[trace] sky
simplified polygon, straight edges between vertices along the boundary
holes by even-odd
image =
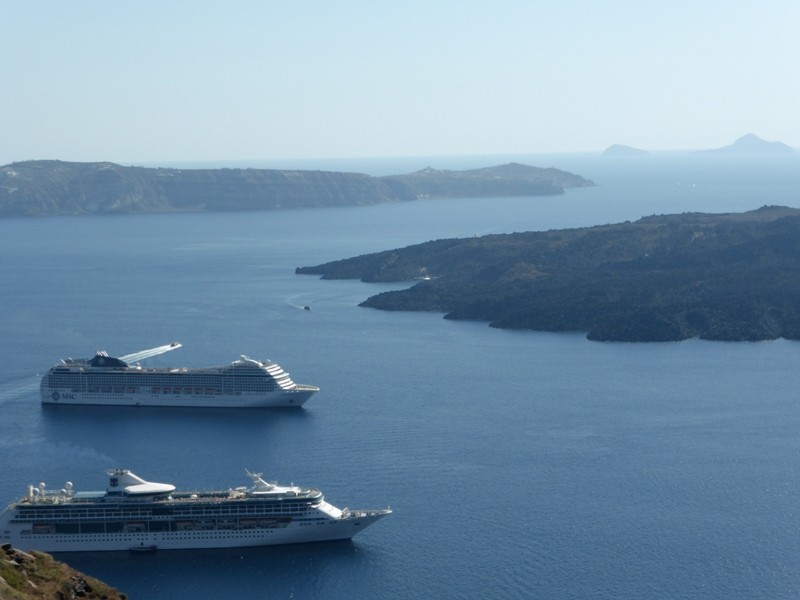
[[[293,0],[152,2],[0,0],[0,67],[0,164],[32,159],[141,163],[191,161],[597,152],[616,142],[653,151],[721,147],[748,133],[800,148],[800,1],[796,0],[546,0],[441,1]]]

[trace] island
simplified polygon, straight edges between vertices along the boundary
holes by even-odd
[[[645,150],[621,144],[613,144],[603,151],[603,156],[643,156],[650,154]]]
[[[445,312],[445,318],[487,321],[491,327],[559,332],[584,331],[590,340],[639,342],[676,341],[694,338],[711,340],[750,341],[783,338],[800,340],[800,210],[786,207],[765,207],[745,213],[714,214],[692,213],[646,217],[634,222],[575,229],[491,235],[465,239],[445,239],[296,269],[296,273],[318,275],[325,279],[360,279],[366,282],[398,282],[418,280],[411,288],[371,296],[360,305],[385,310]]]
[[[539,196],[563,194],[565,189],[592,186],[593,182],[580,176],[554,168],[541,168],[515,163],[510,163],[499,166],[459,171],[428,168],[407,175],[387,176],[380,178],[387,184],[400,186],[404,189],[410,189],[417,198],[444,198]]]
[[[794,149],[784,143],[776,141],[770,142],[763,139],[751,133],[743,136],[735,140],[733,144],[719,148],[701,151],[705,153],[722,154],[782,154],[793,153]]]
[[[129,167],[108,162],[84,163],[45,160],[14,163],[0,167],[0,217],[195,211],[235,211],[292,208],[347,206],[409,201],[427,198],[563,195],[565,188],[594,185],[591,181],[564,171],[514,164],[463,171],[444,171],[429,169],[406,175],[375,177],[359,173],[301,170],[251,169],[184,169]]]

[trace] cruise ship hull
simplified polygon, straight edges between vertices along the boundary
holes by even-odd
[[[197,549],[252,547],[352,539],[351,538],[389,512],[387,511],[369,511],[360,516],[324,521],[297,521],[286,526],[268,527],[254,526],[250,528],[205,530],[201,528],[182,531],[79,534],[60,534],[36,533],[31,530],[13,529],[8,540],[14,547],[24,550],[37,550],[46,552],[127,551]]]
[[[297,384],[294,389],[262,393],[218,394],[214,393],[172,394],[145,392],[128,393],[123,391],[112,391],[92,393],[75,392],[71,390],[52,388],[43,383],[41,387],[41,403],[48,405],[93,405],[116,406],[169,407],[211,408],[264,408],[301,407],[320,389],[314,386]]]
[[[26,494],[0,514],[0,543],[9,542],[20,549],[50,552],[99,551],[138,551],[250,547],[349,539],[376,521],[391,513],[391,509],[365,510],[339,509],[326,501],[319,489],[292,485],[287,486],[265,481],[259,473],[246,472],[253,482],[253,486],[206,491],[176,491],[175,485],[146,481],[125,468],[108,470],[109,482],[106,491],[75,492],[69,480],[62,489],[49,490],[44,483],[27,486]]]
[[[243,408],[300,407],[320,389],[315,386],[295,383],[281,366],[269,360],[259,361],[244,356],[226,366],[201,368],[147,368],[133,362],[168,352],[180,347],[178,341],[171,344],[117,358],[99,350],[91,359],[64,359],[46,372],[42,378],[40,388],[42,404],[213,408]]]

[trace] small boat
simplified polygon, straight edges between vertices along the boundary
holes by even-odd
[[[156,545],[141,545],[139,546],[133,546],[129,548],[130,551],[136,553],[147,553],[154,552],[158,549]]]

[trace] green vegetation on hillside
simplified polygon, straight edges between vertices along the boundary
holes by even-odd
[[[36,551],[25,552],[12,548],[10,544],[4,544],[0,550],[0,600],[65,600],[84,597],[88,600],[124,600],[127,596],[110,587],[96,579],[86,576],[55,560],[48,554]]]

